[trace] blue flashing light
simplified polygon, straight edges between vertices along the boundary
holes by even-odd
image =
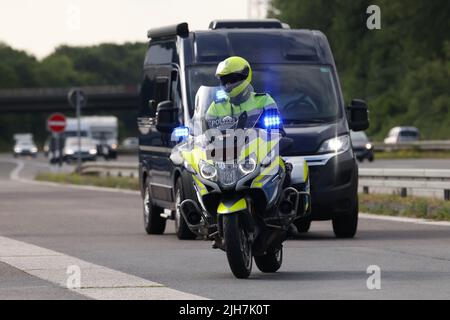
[[[281,123],[281,120],[279,116],[277,115],[268,115],[264,117],[263,122],[265,127],[269,129],[270,128],[276,128],[280,127]]]
[[[187,138],[189,135],[189,128],[187,127],[179,127],[175,128],[173,133],[176,138]]]

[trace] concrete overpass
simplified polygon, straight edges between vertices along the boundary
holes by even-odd
[[[4,89],[0,90],[0,113],[37,112],[69,112],[74,110],[68,103],[67,98],[68,93],[73,87],[68,88],[41,88],[19,89]],[[88,96],[88,103],[84,110],[89,111],[133,110],[137,109],[139,102],[139,85],[115,85],[113,86],[102,86],[76,87],[83,90]]]

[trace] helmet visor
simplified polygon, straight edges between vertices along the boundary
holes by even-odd
[[[231,85],[244,80],[248,77],[249,72],[248,68],[246,68],[240,72],[231,73],[229,74],[220,76],[219,79],[221,83],[222,86]]]

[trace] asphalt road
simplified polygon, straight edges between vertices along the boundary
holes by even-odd
[[[0,162],[0,299],[12,298],[21,299],[59,299],[109,298],[111,293],[105,286],[98,286],[93,294],[88,291],[70,291],[53,283],[53,274],[58,263],[60,254],[66,259],[80,259],[82,274],[90,270],[84,263],[94,264],[101,274],[110,272],[112,277],[123,276],[121,288],[128,287],[126,282],[136,278],[176,290],[168,293],[170,297],[181,297],[180,293],[213,299],[450,299],[450,226],[432,225],[362,218],[356,239],[338,240],[334,238],[330,222],[315,222],[307,235],[285,242],[283,266],[277,274],[263,274],[255,268],[249,280],[238,280],[231,275],[224,252],[211,249],[210,241],[179,241],[174,234],[173,223],[169,223],[166,233],[161,236],[149,236],[143,231],[140,198],[138,194],[87,190],[76,188],[35,184],[9,179],[10,172],[17,166],[6,162],[8,157],[2,156]],[[366,269],[372,265],[379,266],[381,271],[381,290],[368,290],[366,283],[368,276]],[[20,177],[29,177],[45,167],[45,162],[26,160]],[[142,290],[142,286],[130,285],[129,297],[135,297],[133,291]],[[41,259],[38,265],[33,258],[36,254]],[[143,298],[160,296],[143,294]]]

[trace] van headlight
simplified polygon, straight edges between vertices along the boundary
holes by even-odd
[[[65,154],[69,155],[73,155],[74,154],[74,150],[72,149],[66,149],[65,152]]]
[[[199,165],[199,170],[202,177],[208,180],[212,180],[213,181],[217,180],[217,169],[212,165],[207,162],[202,160]]]
[[[320,153],[328,153],[326,152],[340,153],[344,152],[348,150],[350,145],[350,140],[349,135],[342,135],[344,136],[340,136],[333,138],[329,139],[323,142],[321,146],[318,151]]]
[[[39,150],[35,147],[32,147],[31,150],[32,153],[37,153],[38,151]]]
[[[90,149],[89,152],[90,155],[96,155],[97,154],[97,150],[95,149]]]
[[[244,160],[240,162],[239,161],[238,167],[240,171],[243,175],[246,175],[252,173],[256,168],[256,163],[255,159],[251,158],[248,158]]]

